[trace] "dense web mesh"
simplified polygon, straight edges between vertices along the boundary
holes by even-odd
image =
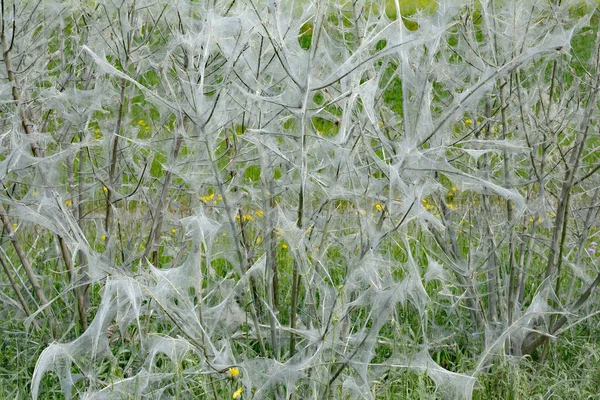
[[[479,375],[488,371],[499,357],[522,355],[522,346],[532,332],[552,337],[552,321],[568,312],[549,279],[531,284],[546,272],[529,269],[531,257],[507,261],[508,246],[526,244],[537,228],[512,235],[521,219],[550,230],[549,215],[554,206],[543,193],[537,197],[528,189],[533,181],[521,172],[544,140],[534,119],[544,68],[536,64],[542,56],[561,57],[569,50],[573,35],[590,22],[587,14],[574,23],[562,23],[569,8],[526,1],[497,6],[486,1],[437,1],[436,6],[407,13],[400,2],[288,1],[151,1],[125,3],[43,1],[45,17],[24,6],[39,25],[39,31],[22,35],[64,36],[64,43],[48,43],[46,76],[26,78],[22,86],[36,95],[28,114],[43,115],[25,136],[19,116],[2,120],[0,181],[26,182],[18,189],[0,194],[0,202],[18,217],[11,234],[25,227],[55,238],[34,248],[42,248],[39,265],[69,254],[74,263],[50,302],[31,316],[29,322],[81,291],[88,296],[89,327],[48,344],[39,356],[30,387],[34,399],[41,397],[51,372],[57,376],[66,399],[183,398],[194,395],[218,398],[317,398],[380,398],[379,388],[405,378],[422,384],[422,393],[441,399],[471,399]],[[590,284],[597,271],[573,248],[565,265],[579,281]],[[522,109],[505,107],[496,93],[506,87],[516,70],[524,82],[511,95],[523,97]],[[556,106],[545,112],[554,121],[584,119],[582,112]],[[52,67],[57,46],[69,47],[73,60],[62,60],[69,68]],[[545,260],[548,243],[538,241],[523,252]],[[528,282],[528,296],[512,293],[516,283]],[[12,86],[0,83],[0,100],[10,95]],[[456,358],[456,364],[440,362],[442,352]],[[46,83],[60,76],[67,84]],[[26,54],[27,47],[16,42],[17,50]],[[504,111],[514,116],[501,122]]]

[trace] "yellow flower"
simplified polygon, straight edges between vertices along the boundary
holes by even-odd
[[[140,126],[144,126],[145,125],[145,121],[140,119],[138,122],[138,123]]]
[[[382,121],[380,121],[379,124],[380,127],[384,125],[384,122]]]
[[[220,236],[225,237],[227,236],[227,233],[223,232],[225,233],[221,233],[223,234]]]
[[[108,188],[105,186],[103,186],[103,190],[104,192],[108,192]]]
[[[241,386],[238,390],[233,393],[232,398],[233,400],[238,399],[240,398],[243,391],[243,389]]]
[[[448,209],[452,210],[456,210],[457,209],[455,205],[452,203],[448,203],[447,205]]]
[[[239,369],[236,367],[232,367],[228,369],[229,374],[232,379],[237,379],[239,375]],[[241,389],[240,392],[241,394]]]
[[[534,222],[534,218],[532,217],[530,217],[529,220],[530,223]]]
[[[177,232],[175,228],[173,228],[172,230],[171,228],[171,233],[175,234]]]
[[[209,202],[209,201],[213,200],[214,196],[214,193],[210,194],[206,196],[203,196],[202,198],[205,202]]]
[[[375,207],[378,211],[382,211],[383,209],[382,205],[378,203],[377,204],[376,202]]]
[[[100,237],[102,241],[104,241],[108,238],[107,237],[106,235],[101,235],[101,237]]]
[[[425,200],[424,198],[422,201],[423,204],[426,204],[427,202],[426,198]]]
[[[249,215],[244,216],[246,220],[247,219],[249,221],[254,221],[254,217],[253,219],[252,215],[248,214]]]
[[[470,119],[466,119],[465,121],[465,125],[469,126],[473,124],[473,121]]]
[[[17,226],[17,223],[13,223],[12,226],[13,230],[17,228],[18,224]]]
[[[453,186],[452,189],[453,192],[457,191],[457,188]]]
[[[262,210],[259,210],[255,212],[256,216],[259,217],[263,217],[264,213]]]
[[[258,244],[262,243],[263,240],[262,237],[258,237],[256,240],[256,241]]]
[[[65,203],[66,206],[69,207],[72,205],[72,201],[70,200],[66,200]]]
[[[288,248],[287,244],[283,243],[282,245],[282,249],[287,249]]]

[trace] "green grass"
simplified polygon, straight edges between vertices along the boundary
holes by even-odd
[[[386,197],[391,190],[389,184],[373,195],[365,189],[364,198],[340,198],[325,204],[317,197],[306,207],[326,220],[330,241],[321,240],[326,230],[311,233],[304,225],[299,235],[310,235],[314,249],[306,249],[305,265],[318,276],[327,276],[327,284],[316,290],[317,302],[332,294],[339,295],[339,305],[358,300],[371,282],[398,283],[410,278],[411,257],[416,260],[423,277],[431,260],[440,258],[436,242],[417,222],[410,222],[406,232],[406,246],[394,235],[384,239],[373,258],[360,258],[361,247],[350,247],[344,240],[361,230],[362,223],[400,217],[389,213]],[[284,179],[299,173],[285,164],[264,165],[246,140],[248,126],[238,121],[221,130],[215,142],[216,165],[226,188],[233,184],[239,212],[232,217],[237,235],[227,221],[214,237],[211,259],[198,261],[203,276],[202,287],[170,300],[178,305],[188,298],[204,307],[218,307],[226,294],[219,289],[234,290],[242,277],[232,249],[236,243],[248,251],[242,255],[255,261],[266,254],[262,204],[258,197],[263,184],[286,182],[272,198],[277,211],[294,205],[293,185]],[[594,398],[600,385],[600,329],[597,318],[592,316],[531,356],[521,358],[501,356],[477,376],[473,399]],[[461,296],[464,288],[435,279],[423,283],[431,302],[421,311],[412,299],[403,299],[389,309],[390,317],[382,323],[369,363],[376,365],[392,361],[396,354],[414,354],[427,345],[432,359],[448,371],[467,374],[474,370],[483,342],[481,332],[472,332],[467,310],[448,299],[448,295]],[[115,257],[114,266],[123,267],[120,251],[143,252],[146,241],[129,241],[136,237],[144,239],[142,211],[151,207],[150,199],[166,174],[167,152],[162,149],[143,148],[126,162],[138,162],[152,156],[147,172],[152,186],[144,187],[141,195],[113,205],[132,219],[117,221],[124,231],[107,238],[103,236],[102,220],[106,195],[101,185],[89,177],[89,201],[84,205],[91,216],[83,229],[91,247],[108,258]],[[4,334],[0,343],[0,399],[28,398],[35,362],[49,342],[50,326],[42,326],[41,334],[27,330],[13,300],[6,300],[0,314],[0,326]],[[56,299],[52,309],[63,330],[57,339],[63,344],[82,335],[75,319],[74,298],[66,278],[57,254],[54,236],[30,221],[21,225],[16,235],[26,244],[45,287]],[[198,188],[186,186],[186,180],[174,177],[161,246],[158,251],[159,269],[165,272],[178,257],[178,251],[192,248],[193,240],[179,224],[179,218],[202,206],[208,218],[224,218],[226,210],[214,180]],[[144,366],[141,338],[148,332],[180,338],[185,336],[174,318],[165,318],[157,302],[145,299],[142,309],[150,310],[123,332],[113,334],[110,359],[101,363],[96,377],[103,385],[128,376]],[[230,398],[243,381],[235,381],[222,372],[203,373],[205,356],[189,352],[174,361],[161,352],[151,364],[158,373],[173,374],[165,393],[174,398]],[[440,221],[445,204],[451,226],[465,233],[458,239],[458,255],[468,260],[474,247],[489,246],[475,231],[480,222],[471,212],[483,213],[481,206],[484,196],[454,188],[450,175],[440,174],[434,178],[441,189],[426,197],[423,208]],[[429,375],[400,365],[380,375],[370,389],[376,399],[443,399]],[[170,141],[175,114],[166,116],[143,95],[132,96],[128,128],[137,141]],[[295,251],[292,240],[277,231],[274,235],[279,282],[277,319],[284,326],[289,326]],[[248,358],[279,357],[269,345],[265,355],[253,335],[251,308],[254,298],[238,288],[233,297],[247,320],[237,328],[230,352]],[[403,87],[396,62],[380,61],[372,70],[380,73],[381,115],[403,118]],[[328,94],[319,90],[311,100],[323,109],[308,121],[316,144],[338,136],[344,111],[337,104],[325,104]],[[372,312],[371,303],[364,299],[348,309],[344,318],[332,317],[334,328],[356,337],[381,322]],[[598,27],[597,13],[587,29],[574,35],[571,65],[577,77],[582,79]],[[409,18],[419,11],[434,12],[435,1],[400,2],[404,25],[413,31],[420,28]],[[303,272],[299,297],[300,321],[308,320],[311,312],[310,273]],[[330,353],[331,365],[314,365],[301,372],[325,380],[349,355]],[[64,399],[55,374],[47,373],[42,380],[40,399]],[[295,143],[299,122],[290,115],[272,142]],[[195,136],[181,150],[193,173],[207,160],[189,158],[205,154],[194,147]],[[114,114],[95,112],[90,127],[99,142],[111,133],[100,131],[102,124],[115,118]],[[370,160],[360,167],[368,170],[369,185],[386,180],[388,171]],[[298,33],[299,48],[309,52],[313,38],[313,22],[305,22]],[[104,153],[93,149],[84,157],[99,177],[105,172]],[[328,27],[351,28],[353,23],[344,10],[327,18]],[[364,140],[384,166],[391,159],[375,137]],[[92,285],[90,318],[98,311],[104,280]],[[543,275],[544,259],[539,250],[532,257],[531,275]],[[151,88],[160,86],[160,75],[147,71],[138,80]],[[357,36],[346,31],[338,37],[351,51],[356,49]],[[460,137],[472,126],[463,120],[449,129],[452,137]],[[125,168],[124,183],[135,188],[140,171]],[[448,90],[434,85],[433,102],[441,102],[450,96]],[[348,284],[349,271],[372,264],[361,277]],[[135,279],[146,272],[147,264],[139,264],[126,271]],[[384,12],[388,19],[397,19],[395,3],[387,0]],[[494,196],[490,204],[501,216],[506,202]],[[308,386],[301,382],[294,388],[279,382],[279,394]],[[332,397],[341,398],[348,395],[341,385],[332,387]],[[590,160],[597,161],[595,138],[586,150]],[[56,136],[65,122],[57,120],[47,129]],[[14,197],[31,195],[23,185],[11,193]],[[358,379],[358,366],[345,368],[346,375]],[[479,270],[475,272],[482,292],[488,289]],[[530,299],[538,288],[531,281],[525,290]],[[2,280],[4,298],[13,299],[7,283]],[[532,223],[518,221],[514,229],[533,228]],[[534,229],[548,237],[549,228],[538,224]],[[501,163],[498,154],[488,157],[492,166]],[[6,245],[8,257],[18,265],[14,251]],[[385,41],[377,42],[373,54],[386,48]],[[269,320],[263,304],[258,310],[263,321]],[[268,299],[263,286],[256,290],[261,300]],[[565,131],[563,145],[573,138],[573,132]],[[382,130],[395,130],[385,121],[381,123]],[[286,347],[289,333],[284,330],[282,347]],[[365,6],[377,13],[375,1]],[[506,250],[501,250],[499,259],[507,260]],[[344,285],[356,285],[346,295]],[[478,122],[482,115],[468,116]],[[52,50],[61,45],[53,40]],[[357,100],[357,110],[364,106]],[[61,185],[68,185],[63,175]],[[195,311],[205,312],[199,305]]]

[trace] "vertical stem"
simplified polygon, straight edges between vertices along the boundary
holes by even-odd
[[[105,228],[106,233],[107,231],[107,236],[110,236],[110,231],[112,230],[111,217],[113,194],[113,188],[115,188],[116,180],[116,171],[118,158],[119,138],[122,123],[123,115],[126,85],[126,80],[121,80],[121,87],[119,105],[118,116],[113,136],[113,142],[111,154],[108,180],[109,184],[106,191]],[[126,62],[125,68],[126,70],[127,63]]]
[[[9,46],[6,37],[4,15],[4,2],[2,2],[0,11],[2,14],[0,24],[1,22],[0,40],[1,42],[5,66],[7,73],[8,80],[12,85],[12,95],[15,106],[19,112],[22,127],[26,135],[32,135],[31,126],[25,112],[25,108],[21,105],[21,97],[19,91],[19,83],[13,69]],[[43,291],[27,257],[16,237],[13,230],[4,207],[0,204],[0,216],[11,241],[27,274],[36,294],[44,307],[48,306],[47,313],[51,313],[48,301]],[[40,158],[41,154],[36,142],[32,141],[30,145],[34,157]],[[73,267],[68,258],[64,260],[68,270]],[[55,321],[52,317],[50,321],[53,334],[55,331]],[[61,248],[66,247],[62,238],[58,236]],[[40,170],[44,182],[48,187],[46,175]]]
[[[562,232],[566,226],[568,218],[568,205],[570,194],[575,178],[575,174],[578,168],[591,123],[592,114],[596,107],[596,100],[599,89],[598,83],[600,76],[598,72],[594,77],[589,95],[586,103],[586,107],[583,118],[578,128],[578,132],[573,151],[567,165],[559,199],[559,203],[550,246],[550,252],[544,277],[553,279],[558,270],[559,273],[562,260],[557,255],[561,253],[558,248],[560,235],[563,243],[566,232]],[[596,70],[600,62],[597,57],[600,57],[600,34],[596,39],[594,52],[590,58],[590,70]]]
[[[495,247],[491,233],[491,231],[488,232],[490,247],[490,251],[495,253],[492,256],[492,263],[491,268],[488,268],[486,272],[486,280],[488,304],[488,317],[491,322],[496,322],[498,319],[498,295],[496,282],[498,278],[497,273],[497,265],[496,260]],[[486,133],[485,138],[489,139],[492,133],[491,125],[490,121],[492,117],[492,108],[489,97],[485,102],[486,124]],[[486,208],[489,214],[491,214],[490,197],[489,193],[482,194],[484,207]],[[488,178],[489,174],[489,161],[486,153],[483,157],[483,163],[484,173]],[[502,83],[501,81],[500,86],[502,91]],[[491,219],[491,215],[487,216]],[[502,92],[500,96],[502,98]]]
[[[597,203],[598,198],[600,194],[600,188],[596,188],[592,197],[590,201],[590,205],[588,209],[584,225],[575,261],[575,265],[579,265],[581,258],[582,254],[587,253],[587,251],[583,243],[588,236],[590,229],[593,225],[595,221],[598,214],[598,209],[594,206],[599,203]],[[570,301],[572,294],[575,289],[576,279],[572,279],[570,283],[568,291],[565,297],[566,301]],[[556,290],[558,290],[559,286],[558,281],[557,283]],[[560,279],[560,276],[557,278]]]
[[[172,173],[169,169],[165,174],[160,197],[154,213],[154,219],[153,224],[146,247],[143,258],[146,258],[151,251],[153,255],[152,260],[153,265],[158,266],[159,254],[158,244],[160,243],[160,238],[162,234],[162,225],[164,217],[164,210],[167,200],[168,192],[172,175]],[[175,141],[170,160],[171,162],[175,162],[178,156],[181,146],[184,137],[176,133],[174,140]]]
[[[77,204],[77,224],[83,233],[83,205],[84,197],[83,190],[84,186],[83,165],[85,152],[83,148],[79,151],[78,162],[78,181]],[[87,320],[87,310],[89,306],[89,284],[85,283],[80,289],[78,308],[79,317],[82,324],[82,328],[86,330],[88,325]],[[83,269],[85,261],[83,252],[79,251],[78,254],[78,261],[79,267]],[[88,277],[87,273],[84,273],[82,278],[86,281]]]
[[[17,254],[32,286],[42,305],[45,309],[46,314],[50,317],[50,323],[54,335],[55,333],[55,323],[49,303],[42,289],[38,279],[30,263],[13,230],[4,207],[0,203],[0,218],[8,234],[8,236]]]
[[[559,255],[562,251],[559,247],[559,238],[563,243],[566,233],[566,227],[568,220],[568,207],[571,190],[575,179],[575,173],[579,166],[581,156],[587,137],[590,125],[591,115],[595,107],[595,99],[598,92],[597,79],[589,96],[585,113],[584,118],[579,128],[579,132],[574,145],[575,149],[571,153],[561,190],[556,218],[550,245],[550,252],[544,278],[549,278],[553,279],[560,270],[561,262]]]
[[[541,345],[548,341],[549,335],[540,335],[536,332],[530,332],[526,337],[521,347],[521,354],[530,354],[538,348]],[[588,299],[596,288],[600,283],[600,274],[597,275],[595,279],[569,310],[570,313],[575,314]],[[550,334],[556,333],[568,320],[567,314],[563,314],[554,322],[550,330]]]
[[[273,193],[273,181],[269,180],[268,187],[264,176],[261,180],[263,191],[263,215],[264,219],[263,230],[266,257],[267,279],[266,285],[269,305],[271,308],[270,317],[271,339],[274,357],[277,361],[280,357],[280,351],[277,322],[279,309],[277,259],[275,233],[271,223],[270,212],[274,207],[274,196],[270,195]]]
[[[229,197],[226,192],[223,181],[220,176],[220,172],[217,165],[214,154],[208,139],[205,138],[204,142],[216,182],[219,192],[222,196],[225,209],[231,231],[236,233],[236,226],[234,220],[234,213],[229,201]],[[257,337],[262,354],[266,356],[266,349],[260,328],[260,324],[258,318],[256,310],[256,305],[254,301],[252,301],[249,308],[250,314],[256,331]],[[245,274],[249,268],[247,264],[247,259],[243,255],[239,240],[234,240],[235,249],[240,267],[241,275]],[[255,293],[255,282],[252,278],[250,281],[250,289],[251,293]],[[200,136],[204,137],[206,136],[203,131]]]
[[[297,326],[296,320],[297,318],[297,312],[299,293],[300,278],[299,273],[298,260],[294,257],[292,279],[292,294],[290,316],[290,344],[289,349],[290,357],[295,354],[296,336],[294,332]],[[297,227],[302,228],[303,207],[304,185],[302,182],[299,196],[299,200],[297,222]],[[303,183],[305,177],[301,177]]]
[[[511,199],[506,199],[506,212],[507,218],[506,223],[509,230],[508,245],[508,272],[509,276],[513,276],[513,271],[515,267],[515,250],[513,241],[514,237],[513,228],[513,205]],[[506,101],[505,88],[507,83],[505,79],[500,80],[500,108],[502,127],[502,139],[507,141],[508,125],[506,110],[507,106]],[[504,182],[505,188],[509,189],[512,188],[512,180],[510,172],[512,167],[510,157],[507,150],[503,149],[504,171]],[[498,310],[502,319],[504,319],[502,314],[505,309],[500,306]],[[496,269],[495,274],[496,283],[499,276],[499,271]],[[498,291],[495,296],[498,300]],[[510,312],[506,310],[508,314]]]
[[[31,316],[31,312],[23,296],[19,287],[13,277],[1,254],[0,257],[0,263],[3,268],[11,286],[12,287],[23,310],[23,311],[27,317]],[[36,329],[39,331],[40,327],[36,320],[34,318],[33,323]]]
[[[484,222],[486,232],[488,245],[490,252],[486,268],[488,297],[488,317],[490,322],[498,322],[498,296],[496,284],[497,280],[498,262],[496,252],[497,247],[489,221]],[[492,209],[489,198],[488,196],[483,196],[483,206],[488,216],[487,220],[491,219]]]

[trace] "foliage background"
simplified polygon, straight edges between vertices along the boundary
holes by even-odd
[[[127,398],[503,398],[594,397],[599,382],[597,298],[598,160],[598,10],[595,2],[504,1],[374,2],[316,1],[141,1],[111,2],[46,0],[2,3],[2,62],[0,137],[2,308],[0,394],[4,397],[114,399]]]

